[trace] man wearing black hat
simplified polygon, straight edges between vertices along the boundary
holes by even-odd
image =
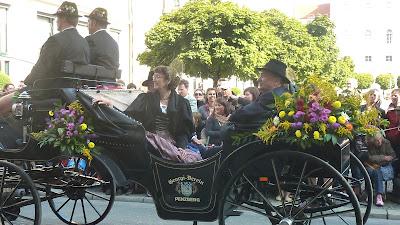
[[[279,96],[286,92],[289,92],[287,85],[291,82],[289,80],[286,76],[286,64],[278,60],[272,59],[263,67],[258,69],[261,73],[259,80],[259,89],[262,94],[253,102],[241,108],[236,111],[231,115],[229,120],[235,123],[246,124],[263,123],[267,118],[271,117],[275,106],[275,101],[274,96]]]
[[[57,27],[60,32],[48,38],[42,47],[38,61],[33,67],[30,74],[26,78],[24,82],[28,87],[32,87],[37,80],[51,78],[63,77],[65,75],[61,73],[61,65],[64,60],[68,60],[74,63],[84,65],[89,63],[89,47],[86,41],[78,32],[76,28],[79,16],[76,4],[65,0],[54,15],[57,15]],[[53,87],[68,86],[67,82],[60,80],[50,80],[41,82],[40,87],[46,87],[50,86]]]
[[[90,35],[85,38],[89,44],[91,56],[90,59],[90,63],[95,65],[99,65],[104,67],[109,70],[117,71],[119,67],[119,48],[117,43],[106,30],[109,23],[107,16],[107,10],[103,8],[95,8],[88,16],[88,27]],[[108,80],[111,81],[116,81],[114,80]]]
[[[142,86],[148,87],[147,88],[147,92],[152,92],[154,90],[154,86],[153,79],[154,71],[150,70],[148,74],[148,76],[147,80],[146,80],[142,82]]]

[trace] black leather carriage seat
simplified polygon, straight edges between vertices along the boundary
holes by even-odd
[[[88,65],[76,64],[68,60],[62,62],[60,70],[60,75],[56,77],[52,77],[45,79],[41,79],[34,82],[33,87],[35,89],[60,88],[79,88],[83,86],[95,87],[96,85],[101,84],[117,85],[116,80],[121,78],[121,70],[109,70],[102,66],[89,64]]]

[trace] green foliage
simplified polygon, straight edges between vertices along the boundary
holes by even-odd
[[[397,78],[397,85],[400,89],[400,74]]]
[[[234,3],[208,0],[194,0],[188,2],[185,6],[169,14],[163,15],[160,20],[146,35],[146,50],[138,56],[139,63],[154,67],[162,64],[168,65],[177,58],[183,62],[183,69],[185,73],[195,77],[212,78],[215,84],[217,80],[235,75],[242,80],[257,80],[258,74],[255,68],[262,66],[269,60],[273,58],[281,60],[287,64],[295,75],[294,80],[301,81],[313,74],[319,75],[325,79],[341,85],[345,83],[346,78],[353,74],[354,66],[350,58],[339,59],[334,32],[334,24],[325,16],[318,17],[312,22],[305,26],[299,21],[273,9],[260,13],[252,11],[246,8],[242,8]]]
[[[1,71],[0,72],[0,88],[3,89],[4,85],[12,82],[11,81],[11,80],[9,76]]]
[[[354,75],[354,78],[356,78],[358,82],[358,88],[361,89],[366,89],[370,87],[373,83],[374,82],[374,78],[372,74],[366,73],[359,73]]]
[[[391,74],[381,74],[376,77],[376,83],[378,83],[381,87],[384,90],[391,89],[395,87],[395,77]]]
[[[231,88],[232,93],[233,93],[237,96],[241,95],[242,92],[240,88],[236,87],[232,87],[234,88]]]
[[[259,48],[261,39],[259,33],[262,32],[269,33],[263,29],[260,15],[247,9],[238,7],[234,3],[214,1],[199,0],[187,3],[184,7],[169,14],[162,16],[159,23],[146,34],[146,45],[148,49],[137,57],[141,63],[153,67],[161,64],[168,65],[177,57],[185,63],[185,73],[195,76],[205,78],[211,77],[215,80],[222,78],[227,78],[232,75],[236,75],[243,79],[250,79],[256,76],[255,67],[265,62],[266,60]]]

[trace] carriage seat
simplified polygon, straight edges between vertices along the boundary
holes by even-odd
[[[64,73],[78,75],[79,78],[88,79],[88,80],[107,81],[114,81],[121,78],[121,70],[118,69],[114,70],[106,69],[105,67],[97,65],[87,64],[89,65],[76,64],[71,61],[67,60],[66,60],[62,62],[61,71],[62,72]]]

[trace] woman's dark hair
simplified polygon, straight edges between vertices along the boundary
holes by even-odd
[[[216,103],[221,104],[224,108],[224,112],[225,116],[229,116],[227,115],[231,114],[231,104],[223,98],[220,97],[216,99]],[[214,109],[213,114],[215,114],[215,110]]]
[[[168,89],[171,90],[175,90],[178,85],[180,81],[180,77],[176,76],[176,72],[170,67],[168,66],[164,66],[160,65],[162,66],[157,66],[157,67],[153,69],[154,73],[159,73],[164,74],[166,78],[169,82],[168,85]]]
[[[253,87],[249,87],[245,89],[243,93],[248,92],[253,96],[253,102],[260,94],[260,93],[258,89],[259,88]]]
[[[208,92],[210,91],[214,91],[216,94],[217,96],[217,90],[214,88],[208,88],[205,93],[206,94],[205,98],[205,102],[208,103]]]

